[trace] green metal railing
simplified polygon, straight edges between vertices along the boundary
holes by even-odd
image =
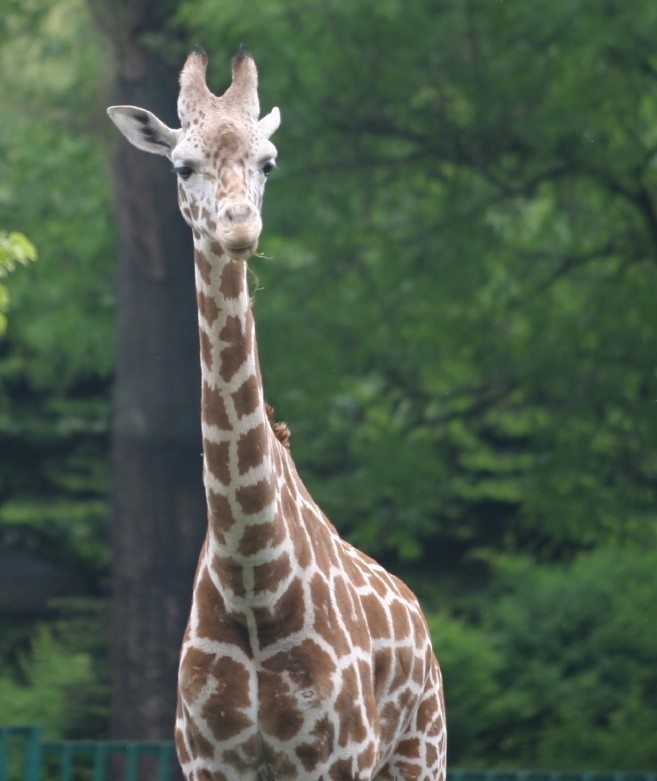
[[[33,726],[0,727],[0,781],[109,781],[143,781],[169,781],[176,778],[177,768],[174,746],[171,741],[117,741],[67,740],[53,741],[43,740],[40,728]]]
[[[0,781],[147,781],[171,781],[180,777],[173,742],[64,740],[56,741],[43,741],[41,729],[35,726],[0,726]],[[657,781],[657,773],[627,772],[613,772],[521,771],[449,769],[447,781]]]
[[[448,781],[657,781],[657,773],[640,772],[572,771],[524,770],[477,770],[449,769],[448,774]]]
[[[23,772],[21,778],[27,781],[38,781],[40,772],[40,749],[41,743],[39,729],[32,727],[14,726],[16,727],[0,727],[0,781],[13,781],[18,770]]]

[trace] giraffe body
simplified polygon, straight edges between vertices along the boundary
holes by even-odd
[[[196,574],[191,612],[181,651],[176,739],[179,758],[187,781],[236,781],[240,779],[304,779],[320,781],[444,780],[446,741],[442,680],[418,600],[403,583],[341,538],[310,496],[297,473],[288,448],[286,427],[271,423],[263,394],[245,260],[255,251],[262,226],[260,215],[266,173],[275,165],[276,151],[269,138],[280,122],[277,108],[260,120],[254,60],[241,53],[233,60],[233,83],[222,97],[212,95],[205,84],[206,54],[198,50],[191,53],[182,72],[178,109],[183,128],[173,131],[144,109],[114,106],[107,111],[122,132],[137,147],[170,157],[179,178],[178,195],[181,212],[193,230],[202,376],[201,407],[208,528]]]

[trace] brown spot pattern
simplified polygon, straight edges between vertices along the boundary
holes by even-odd
[[[209,287],[212,280],[212,267],[206,254],[197,249],[194,255],[194,260],[202,280]]]
[[[212,235],[215,235],[217,231],[217,225],[216,221],[211,213],[208,209],[204,207],[201,213],[201,220],[207,232]]]
[[[282,524],[272,524],[268,522],[256,524],[249,524],[243,531],[239,546],[239,553],[244,556],[249,556],[258,552],[269,545],[274,548],[281,544],[285,538],[285,530]]]
[[[244,292],[244,276],[241,263],[237,261],[227,262],[222,271],[220,286],[221,293],[228,299],[236,299]]]
[[[193,730],[189,738],[190,749],[195,756],[200,756],[210,758],[213,756],[214,748],[212,743],[208,740],[197,730]]]
[[[196,648],[192,647],[185,652],[183,659],[184,662],[179,680],[180,689],[184,694],[187,702],[191,702],[195,700],[205,685],[207,680],[209,670],[213,661],[213,655],[204,652]]]
[[[220,310],[215,300],[211,297],[199,292],[197,295],[197,304],[200,312],[209,326],[212,326],[219,316]]]
[[[238,455],[238,466],[240,475],[261,464],[267,452],[267,436],[264,424],[260,424],[247,432],[239,438],[237,447]]]
[[[384,691],[389,687],[389,683],[392,671],[392,666],[393,662],[391,649],[387,648],[383,648],[376,652],[374,660],[374,685],[377,696],[381,696]]]
[[[238,748],[225,751],[223,757],[225,763],[238,770],[243,774],[246,775],[252,770],[253,762],[246,759],[248,757],[257,757],[260,752],[260,741],[256,734],[241,743]]]
[[[262,726],[266,732],[279,740],[289,740],[298,732],[303,722],[296,698],[291,694],[283,676],[274,671],[264,670],[258,676],[258,682],[261,704],[259,715]]]
[[[250,346],[240,318],[236,316],[230,316],[226,318],[224,326],[219,335],[221,341],[228,344],[221,351],[221,360],[220,375],[225,382],[229,382],[244,363],[250,351]]]
[[[210,369],[213,367],[212,349],[212,344],[208,335],[203,331],[199,331],[199,338],[201,357],[203,364]]]
[[[208,701],[203,710],[202,715],[217,741],[227,740],[236,736],[251,724],[251,720],[243,711],[249,705],[248,696],[248,673],[242,665],[227,657],[220,657],[209,668],[210,673],[217,682],[217,689],[212,698]]]
[[[239,419],[254,412],[259,406],[261,397],[260,390],[260,386],[257,377],[251,376],[242,384],[232,396],[232,400]]]
[[[230,485],[229,456],[229,446],[227,442],[223,442],[217,443],[210,441],[206,438],[203,445],[206,456],[206,465],[211,474],[225,486]]]
[[[243,582],[243,568],[230,557],[216,554],[213,556],[212,567],[219,577],[223,584],[238,597],[243,598],[246,593]]]
[[[278,653],[269,658],[263,665],[269,672],[286,673],[300,689],[308,689],[315,686],[320,697],[328,696],[331,691],[331,677],[335,670],[335,664],[328,653],[318,644],[310,638],[306,638],[285,652]]]
[[[266,591],[275,591],[279,584],[290,575],[292,570],[288,553],[284,553],[281,557],[270,562],[254,567],[254,590],[259,593]]]
[[[329,773],[330,781],[355,781],[355,777],[352,768],[352,759],[339,759],[331,765]]]
[[[251,515],[261,510],[272,502],[274,495],[271,484],[268,478],[265,478],[253,485],[238,489],[236,493],[236,497],[245,515]]]
[[[389,637],[391,633],[387,614],[385,609],[375,594],[366,594],[361,597],[361,603],[366,616],[368,626],[370,635],[373,639]]]
[[[298,746],[296,750],[296,755],[300,758],[304,768],[308,771],[314,770],[320,762],[324,761],[333,751],[335,739],[335,731],[332,723],[328,716],[323,716],[316,723],[310,735],[314,738],[313,743],[304,743]]]
[[[210,490],[206,493],[208,504],[208,510],[210,517],[213,522],[213,529],[215,532],[217,527],[221,528],[222,526],[227,529],[231,527],[235,521],[230,505],[226,496]]]
[[[301,630],[303,626],[305,610],[303,590],[299,581],[295,580],[280,598],[273,611],[259,610],[253,611],[258,627],[258,637],[260,645],[263,649],[279,640],[281,636],[288,637]]]
[[[231,425],[226,410],[224,400],[218,388],[212,388],[204,380],[202,388],[202,409],[203,419],[206,423],[224,431],[231,430]]]

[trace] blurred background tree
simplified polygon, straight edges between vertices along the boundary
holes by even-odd
[[[276,138],[281,160],[265,201],[264,258],[254,259],[256,316],[267,396],[293,430],[293,455],[314,496],[345,535],[407,579],[423,599],[445,671],[452,765],[653,769],[657,584],[654,578],[657,525],[656,280],[657,7],[648,0],[627,4],[591,0],[366,2],[254,0],[249,6],[200,0],[133,6],[113,0],[93,0],[93,19],[80,0],[10,3],[0,54],[7,87],[0,99],[7,122],[0,130],[1,224],[26,233],[40,249],[40,262],[5,281],[13,297],[8,329],[0,344],[0,552],[19,568],[46,564],[64,602],[10,599],[0,574],[0,600],[6,685],[39,686],[39,661],[58,644],[93,658],[95,680],[109,681],[107,655],[85,648],[85,635],[106,650],[99,628],[112,581],[117,604],[134,599],[134,616],[149,615],[150,639],[141,652],[114,612],[114,725],[124,720],[115,692],[152,703],[124,724],[131,735],[167,737],[173,713],[152,710],[170,701],[180,608],[190,590],[186,572],[205,519],[190,517],[201,469],[192,453],[196,347],[181,337],[160,369],[146,364],[173,333],[190,333],[194,302],[187,291],[179,300],[164,289],[171,280],[189,292],[192,253],[176,241],[143,245],[143,236],[162,237],[162,222],[176,219],[164,161],[130,157],[105,122],[104,106],[128,95],[173,122],[176,69],[199,40],[210,53],[210,83],[218,93],[227,84],[229,59],[242,40],[260,65],[262,109],[280,105],[284,122]],[[155,386],[159,406],[146,431],[176,406],[179,424],[166,444],[186,466],[185,511],[172,514],[158,539],[157,485],[133,481],[143,525],[117,503],[122,400],[132,386],[135,399]],[[109,439],[114,446],[113,517],[114,575],[110,581],[107,491]],[[113,169],[136,193],[118,192],[115,227],[109,205]],[[89,687],[88,708],[108,707],[105,690]],[[173,620],[160,599],[165,558]],[[176,361],[186,381],[165,395]],[[114,365],[117,369],[112,439],[110,405]],[[127,213],[140,214],[141,247]],[[74,733],[80,722],[72,716],[62,727]],[[151,198],[140,212],[129,198]],[[117,358],[112,333],[118,310]]]
[[[117,264],[117,328],[111,435],[111,490],[110,536],[112,553],[111,734],[119,738],[138,734],[151,739],[171,734],[176,701],[176,681],[180,643],[189,612],[194,573],[205,527],[205,498],[201,481],[200,376],[191,234],[178,212],[175,179],[164,161],[117,142],[107,186],[113,190],[118,241]],[[167,51],[169,44],[178,52],[177,38],[166,26],[176,4],[153,0],[136,4],[128,0],[95,0],[90,3],[97,23],[111,46],[112,61],[108,103],[148,107],[171,126],[176,125],[177,69],[176,53]]]

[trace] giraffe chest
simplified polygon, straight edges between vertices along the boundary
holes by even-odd
[[[336,760],[336,749],[351,760],[358,753],[374,756],[374,741],[366,726],[372,715],[356,692],[350,690],[338,701],[322,670],[299,661],[303,652],[313,652],[321,664],[321,648],[302,645],[294,649],[287,649],[259,664],[227,654],[222,657],[215,657],[212,671],[190,667],[181,679],[180,702],[176,740],[186,778],[219,781],[237,779],[319,779],[328,777],[328,770]],[[351,744],[359,747],[359,752],[348,749]],[[200,774],[203,769],[210,775]]]
[[[187,781],[231,781],[239,779],[290,779],[352,781],[402,777],[392,768],[403,735],[419,733],[419,727],[410,723],[426,681],[432,691],[438,691],[437,680],[429,680],[427,640],[418,634],[420,628],[414,608],[404,607],[398,594],[383,602],[364,583],[357,591],[329,563],[303,585],[297,581],[280,600],[275,622],[255,620],[264,612],[254,608],[239,621],[227,609],[222,594],[202,568],[195,590],[195,601],[182,653],[179,679],[178,752]],[[411,752],[419,751],[416,737],[401,743]],[[393,640],[392,624],[398,626],[400,637]],[[313,601],[304,600],[310,590]],[[371,577],[382,578],[378,569]]]

